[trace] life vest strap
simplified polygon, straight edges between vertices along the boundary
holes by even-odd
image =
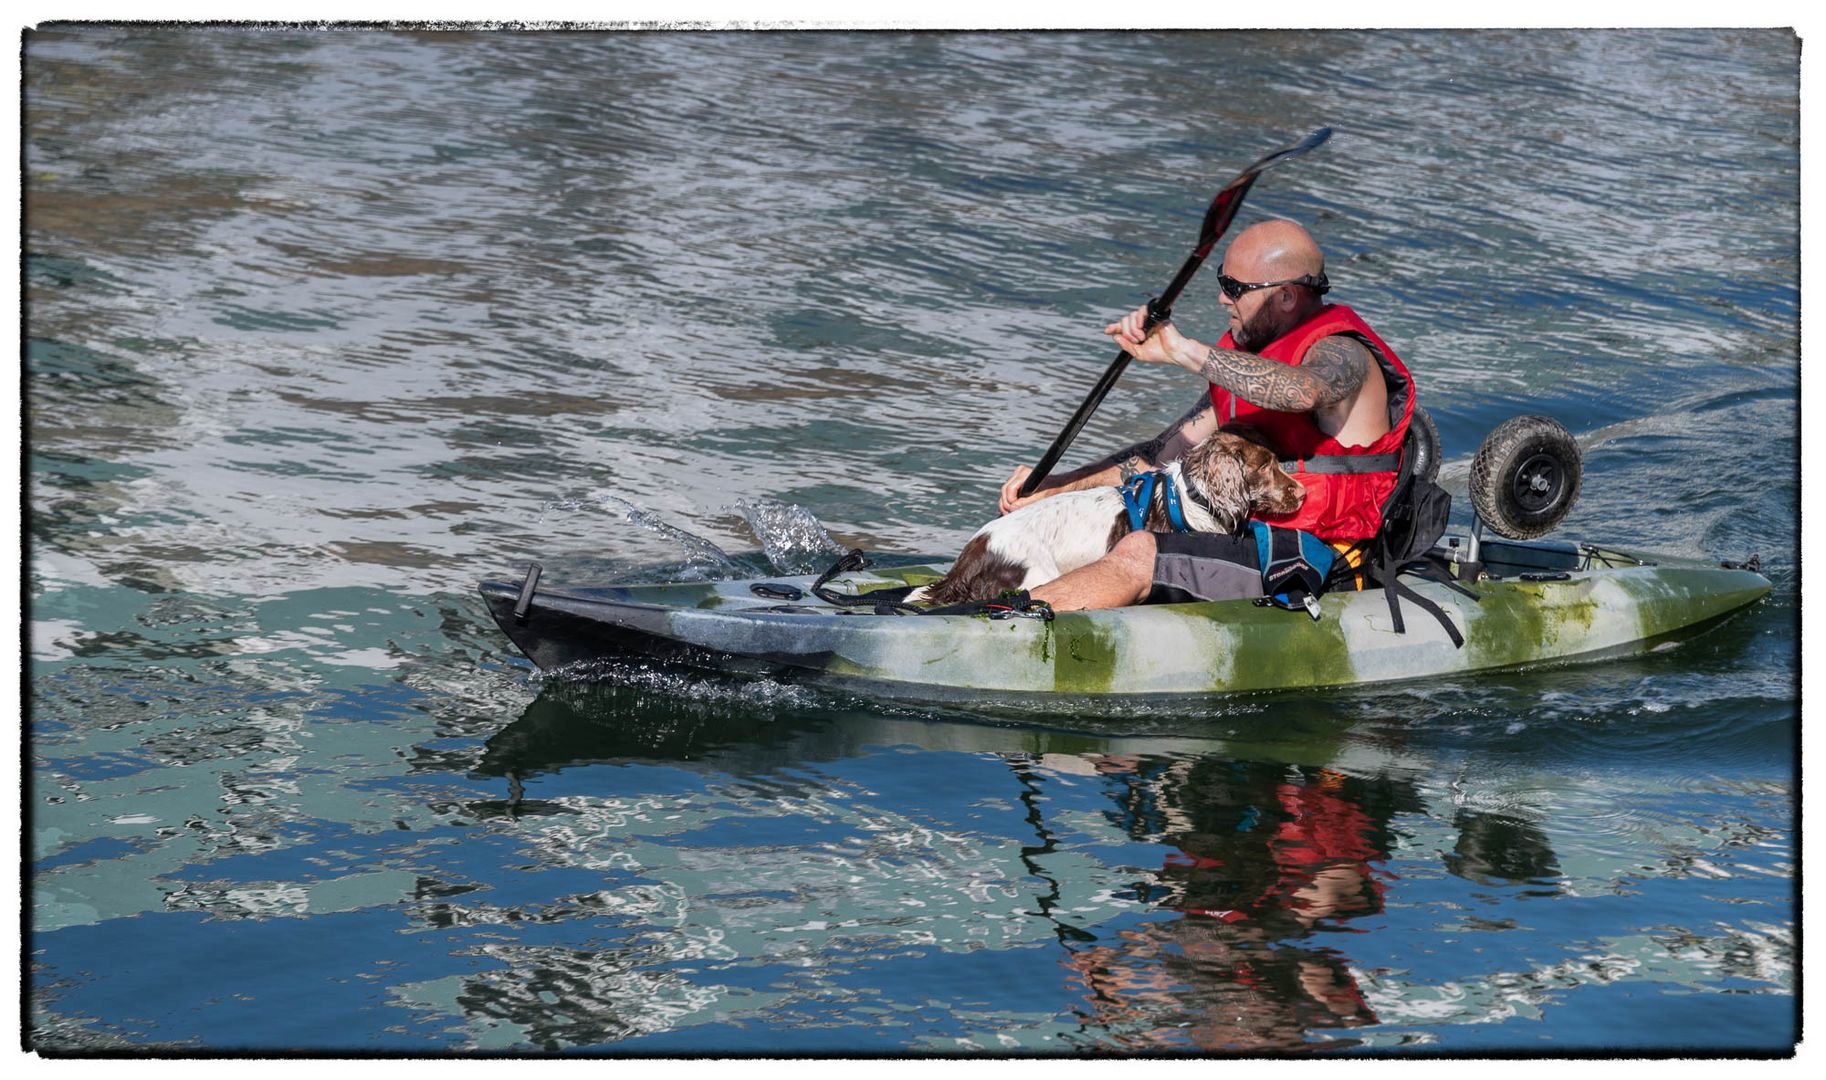
[[[1399,600],[1406,599],[1416,604],[1438,621],[1456,648],[1463,648],[1463,636],[1441,605],[1417,592],[1399,580],[1399,575],[1406,572],[1440,583],[1476,602],[1481,602],[1481,596],[1426,564],[1412,563],[1393,565],[1385,560],[1376,563],[1371,570],[1371,577],[1382,585],[1388,602],[1393,628],[1396,633],[1405,633],[1405,625],[1399,606]]]
[[[1357,455],[1345,454],[1329,454],[1303,459],[1282,460],[1278,463],[1282,469],[1290,474],[1298,473],[1348,475],[1372,473],[1394,472],[1398,470],[1400,462],[1399,453],[1392,453]]]

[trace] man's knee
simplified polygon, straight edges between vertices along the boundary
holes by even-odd
[[[1139,561],[1144,562],[1151,568],[1157,549],[1154,534],[1148,530],[1132,531],[1120,539],[1111,550],[1110,554],[1122,560],[1133,562]]]
[[[1154,536],[1151,532],[1140,530],[1130,533],[1117,542],[1106,558],[1106,562],[1119,569],[1125,581],[1134,587],[1137,593],[1137,601],[1151,590],[1157,547]]]

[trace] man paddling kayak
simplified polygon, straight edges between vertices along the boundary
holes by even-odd
[[[1229,246],[1219,278],[1220,301],[1229,314],[1229,329],[1212,347],[1185,337],[1168,321],[1144,336],[1145,306],[1103,330],[1137,361],[1181,366],[1204,377],[1210,388],[1193,409],[1152,440],[1125,448],[1078,470],[1050,477],[1025,500],[1017,493],[1031,469],[1019,467],[1001,488],[1002,513],[1054,494],[1115,484],[1174,459],[1230,422],[1249,425],[1285,460],[1307,493],[1299,511],[1263,523],[1313,537],[1332,550],[1345,551],[1376,534],[1383,502],[1395,486],[1400,451],[1414,407],[1414,383],[1400,358],[1349,308],[1321,300],[1328,288],[1322,253],[1306,230],[1289,221],[1268,221],[1241,232]],[[1231,599],[1263,595],[1259,538],[1253,531],[1237,536],[1136,531],[1121,539],[1104,558],[1032,590],[1032,597],[1060,610],[1119,607],[1136,603]]]

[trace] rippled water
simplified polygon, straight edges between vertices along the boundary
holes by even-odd
[[[29,1037],[40,1050],[839,1052],[1785,1050],[1796,1038],[1794,798],[1798,663],[1798,42],[1778,31],[1116,34],[569,34],[298,32],[64,26],[27,34],[24,77],[29,661]],[[1314,228],[1338,289],[1414,366],[1458,489],[1482,434],[1518,411],[1558,416],[1586,447],[1586,487],[1565,534],[1669,553],[1763,558],[1772,597],[1701,639],[1635,660],[1360,690],[1159,707],[1062,702],[1056,715],[908,709],[799,685],[626,664],[592,684],[539,680],[492,627],[472,584],[540,558],[551,582],[730,576],[816,568],[833,542],[895,552],[948,552],[988,515],[1006,470],[1034,458],[1108,358],[1097,327],[1171,277],[1213,189],[1247,161],[1324,123],[1334,140],[1256,186],[1241,223],[1287,214]],[[1155,430],[1197,392],[1175,373],[1133,370],[1079,441],[1086,454]],[[1220,327],[1207,278],[1178,307],[1195,337]]]

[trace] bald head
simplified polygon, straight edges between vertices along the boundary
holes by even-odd
[[[1322,273],[1324,268],[1323,255],[1309,233],[1299,225],[1286,220],[1271,220],[1251,226],[1236,236],[1228,248],[1224,262],[1224,272],[1233,278],[1248,282],[1284,280]]]
[[[1272,220],[1251,226],[1233,239],[1224,259],[1223,274],[1242,283],[1287,282],[1324,272],[1323,255],[1305,228],[1286,220]],[[1230,335],[1238,348],[1248,351],[1261,349],[1316,313],[1323,305],[1318,288],[1286,287],[1246,291],[1236,298],[1220,292],[1219,301],[1228,311]]]

